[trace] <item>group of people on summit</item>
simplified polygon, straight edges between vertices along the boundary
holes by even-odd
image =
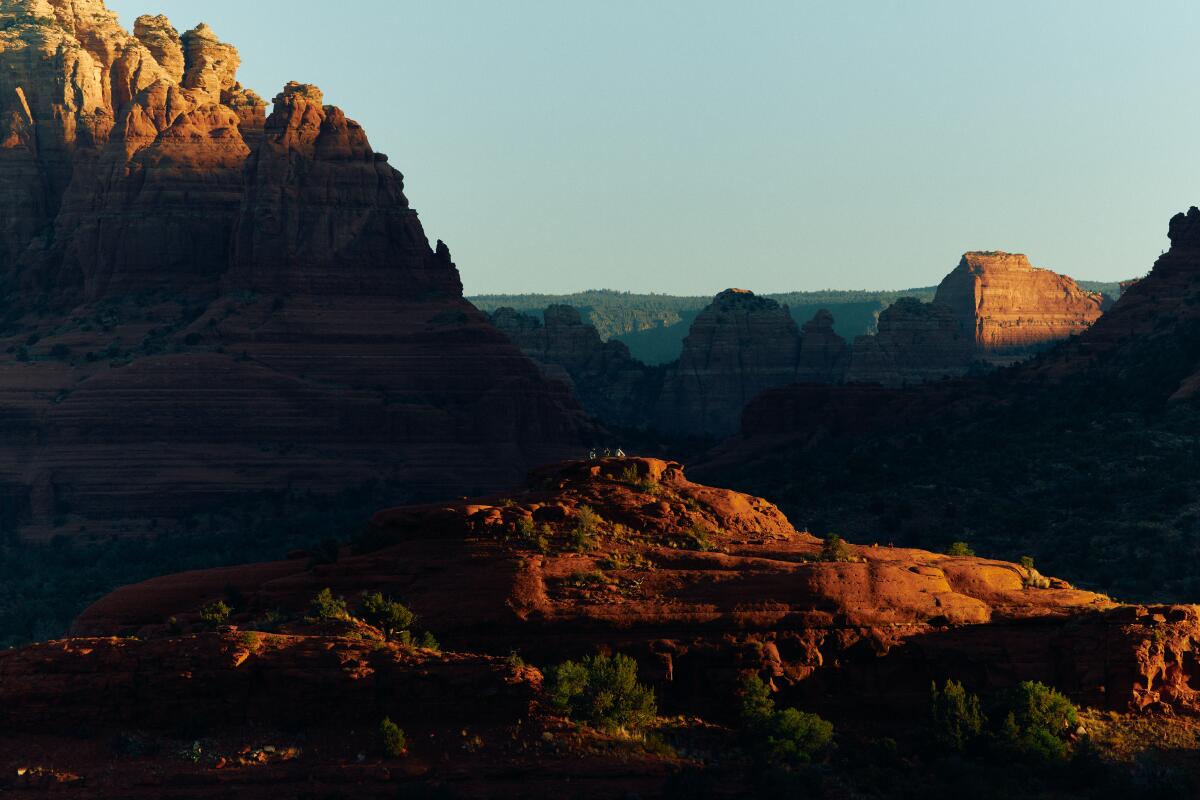
[[[601,453],[598,453],[597,449],[594,448],[589,451],[588,460],[593,461],[601,457],[606,458],[614,457],[621,458],[627,457],[625,453],[621,448],[617,448],[615,452],[606,447]]]

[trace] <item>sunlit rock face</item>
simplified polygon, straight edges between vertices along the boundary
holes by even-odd
[[[934,302],[950,308],[961,326],[973,337],[976,355],[984,359],[1008,360],[1088,329],[1103,313],[1106,299],[1100,294],[1083,290],[1070,278],[1046,269],[1034,268],[1025,255],[1000,252],[968,252],[939,286]]]
[[[398,486],[401,494],[437,496],[511,484],[532,465],[582,450],[588,424],[566,387],[543,378],[536,367],[466,301],[447,245],[431,246],[404,193],[403,176],[372,148],[363,129],[310,85],[290,83],[268,104],[237,82],[238,52],[205,24],[181,33],[164,16],[140,17],[128,33],[99,0],[0,0],[0,278],[5,288],[7,324],[0,332],[0,380],[6,434],[0,442],[0,526],[27,536],[163,530],[199,508],[243,495],[333,493],[373,481]]]

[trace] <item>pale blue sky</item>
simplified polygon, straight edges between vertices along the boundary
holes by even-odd
[[[269,100],[288,79],[312,82],[365,126],[376,149],[390,154],[431,237],[448,241],[470,293],[608,288],[708,295],[733,284],[763,292],[825,288],[897,288],[936,283],[968,248],[1025,251],[1034,262],[1081,278],[1112,280],[1144,273],[1165,245],[1168,217],[1200,200],[1199,4],[1182,0],[1147,3],[1071,0],[808,2],[492,0],[339,0],[108,0],[128,27],[139,13],[167,13],[181,31],[203,19],[243,53],[242,81]]]

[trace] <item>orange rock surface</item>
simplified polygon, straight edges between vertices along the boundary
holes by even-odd
[[[940,284],[934,302],[949,307],[963,328],[973,339],[977,357],[1002,361],[1086,330],[1101,317],[1106,301],[1100,294],[1083,290],[1070,278],[1052,271],[1033,267],[1025,255],[1000,252],[967,252],[958,265]]]
[[[0,338],[0,392],[5,402],[5,435],[0,443],[0,489],[6,529],[26,538],[175,532],[189,516],[282,494],[334,495],[383,482],[414,499],[509,486],[532,465],[582,452],[592,429],[566,387],[548,380],[463,297],[459,275],[446,244],[431,245],[404,192],[403,176],[371,148],[363,129],[309,85],[288,84],[272,107],[237,82],[238,52],[204,24],[181,35],[165,17],[139,17],[130,34],[100,0],[8,0],[0,4],[0,252],[13,286],[6,332]]]
[[[818,697],[838,686],[841,700],[866,696],[901,707],[924,703],[930,678],[960,672],[978,678],[978,687],[1000,687],[1028,678],[1052,683],[1086,703],[1119,709],[1169,706],[1178,710],[1197,710],[1195,641],[1200,641],[1200,615],[1191,607],[1154,609],[1124,606],[1053,579],[1041,589],[1028,571],[1011,563],[879,546],[853,546],[851,562],[820,561],[821,541],[794,529],[774,506],[759,498],[691,483],[678,465],[647,458],[561,464],[532,473],[528,488],[505,496],[379,512],[357,554],[348,550],[333,564],[311,564],[305,559],[166,577],[120,590],[94,604],[76,622],[77,635],[161,635],[169,616],[188,624],[202,605],[231,591],[246,601],[234,620],[243,624],[272,608],[298,613],[321,587],[349,596],[375,589],[404,600],[450,648],[503,654],[514,650],[542,665],[602,648],[636,655],[670,708],[711,711],[729,703],[737,676],[751,670],[775,675],[781,686]],[[599,517],[582,547],[572,533],[588,515],[585,506]],[[529,530],[546,537],[544,553],[531,543]]]

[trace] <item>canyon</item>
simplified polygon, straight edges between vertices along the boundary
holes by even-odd
[[[931,302],[903,296],[878,312],[877,331],[846,341],[836,332],[834,315],[824,308],[799,327],[785,304],[740,288],[723,291],[692,320],[678,360],[664,366],[650,367],[633,358],[624,343],[602,340],[597,330],[567,305],[547,307],[542,319],[504,306],[492,312],[492,321],[543,368],[543,374],[571,385],[585,407],[602,423],[625,428],[650,428],[669,435],[720,438],[738,432],[744,409],[762,392],[796,383],[865,384],[899,387],[943,380],[1026,360],[1047,347],[1087,330],[1112,303],[1106,296],[1081,289],[1071,278],[1031,266],[1025,255],[999,252],[968,252],[939,285]]]

